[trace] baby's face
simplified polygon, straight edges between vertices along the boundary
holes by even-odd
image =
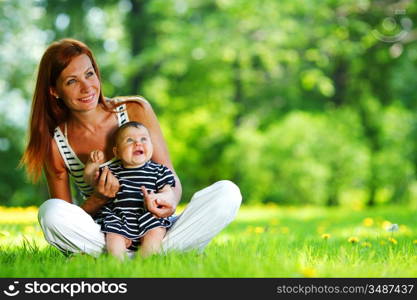
[[[132,168],[139,167],[151,159],[153,151],[153,146],[151,140],[150,135],[148,131],[145,127],[128,127],[121,132],[117,138],[116,145],[113,149],[115,155],[122,160],[123,166],[126,168]]]

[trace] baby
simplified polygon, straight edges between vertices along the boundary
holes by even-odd
[[[120,184],[120,188],[115,198],[110,201],[102,208],[100,218],[95,221],[101,225],[101,229],[106,235],[106,246],[109,253],[121,259],[125,257],[126,249],[136,250],[139,244],[141,256],[145,257],[160,251],[161,243],[166,231],[173,223],[167,218],[156,218],[145,208],[152,204],[157,206],[157,200],[153,193],[167,190],[175,186],[175,180],[172,172],[166,167],[150,160],[153,152],[153,147],[148,129],[143,124],[136,122],[128,122],[117,129],[115,136],[115,146],[113,150],[114,154],[119,160],[110,164],[109,168],[118,179]],[[100,166],[104,161],[104,153],[97,150],[90,153],[90,157],[85,167],[84,180],[92,186],[99,174]]]

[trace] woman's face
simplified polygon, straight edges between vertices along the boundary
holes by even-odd
[[[50,92],[55,98],[58,97],[62,99],[67,107],[72,111],[79,112],[84,112],[96,108],[100,93],[100,82],[89,57],[82,53],[81,55],[74,57],[67,67],[62,71],[58,79],[55,87],[51,87]]]

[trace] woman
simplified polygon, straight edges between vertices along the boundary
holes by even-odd
[[[36,182],[43,171],[46,177],[51,198],[40,206],[38,218],[47,241],[62,251],[73,253],[85,253],[95,256],[101,255],[105,248],[104,235],[92,217],[99,215],[100,209],[110,198],[114,197],[119,188],[118,181],[106,166],[101,174],[96,177],[97,183],[93,188],[83,181],[83,171],[91,150],[102,150],[105,155],[104,167],[113,161],[111,137],[117,128],[128,121],[136,121],[144,124],[149,129],[154,147],[152,160],[168,167],[174,172],[176,187],[170,191],[157,194],[159,207],[148,208],[158,218],[171,217],[174,223],[173,227],[167,231],[162,243],[163,251],[175,250],[182,251],[193,249],[202,250],[212,238],[234,219],[241,202],[241,195],[238,187],[230,181],[220,181],[196,193],[182,214],[177,218],[173,216],[181,196],[181,183],[175,172],[157,119],[149,103],[141,97],[127,97],[115,99],[105,99],[102,93],[99,70],[91,51],[85,44],[73,39],[64,39],[49,46],[41,60],[33,100],[29,132],[29,141],[21,161]],[[73,204],[69,182],[71,178],[86,199],[80,207]]]

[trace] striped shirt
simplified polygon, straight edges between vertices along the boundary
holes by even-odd
[[[104,206],[99,215],[97,221],[101,226],[102,232],[110,232],[119,234],[133,241],[131,250],[136,250],[139,243],[139,238],[145,235],[147,231],[157,227],[163,227],[167,228],[171,227],[172,223],[169,218],[156,218],[149,212],[145,208],[143,195],[140,186],[144,186],[148,191],[157,192],[167,185],[175,187],[175,179],[171,170],[164,166],[149,160],[143,166],[136,168],[124,168],[120,162],[109,166],[110,171],[118,178],[120,185],[119,190],[115,198]]]

